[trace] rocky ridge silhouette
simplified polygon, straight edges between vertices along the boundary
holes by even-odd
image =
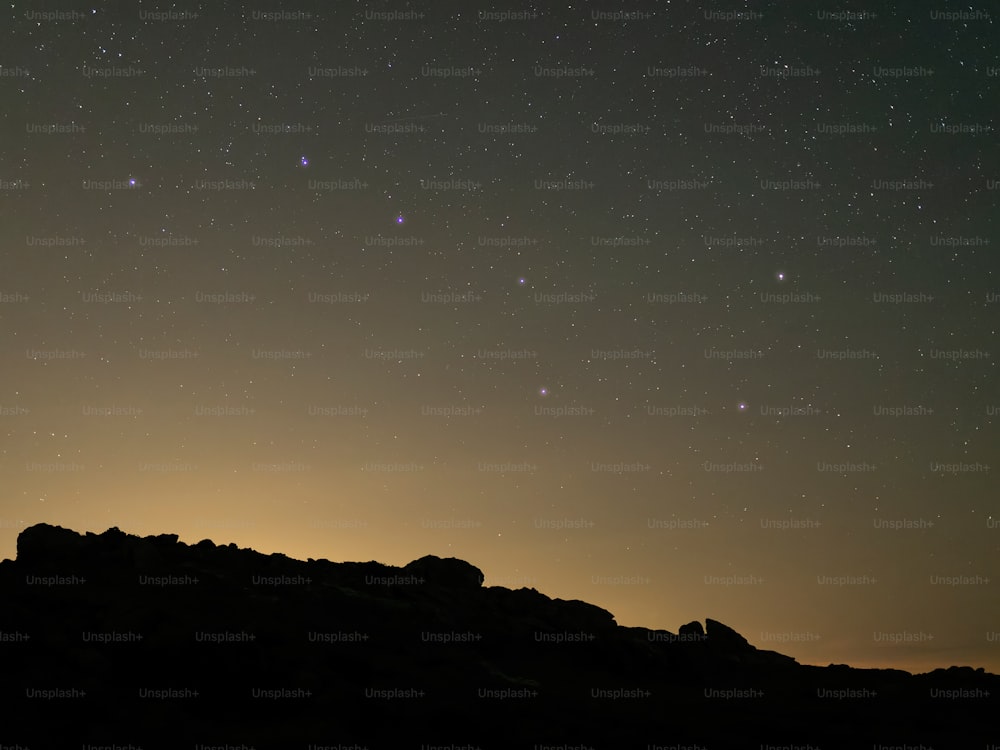
[[[732,628],[712,619],[684,624],[676,632],[619,626],[610,612],[582,601],[553,599],[535,590],[483,586],[483,572],[464,560],[426,556],[399,568],[375,562],[303,561],[204,540],[189,546],[172,533],[138,538],[113,528],[96,535],[39,523],[20,532],[16,560],[0,561],[0,714],[0,747],[38,748],[76,746],[276,748],[368,747],[529,748],[781,747],[820,748],[888,746],[961,747],[998,738],[994,727],[1000,676],[958,666],[921,675],[895,670],[806,666],[785,655],[756,648]]]

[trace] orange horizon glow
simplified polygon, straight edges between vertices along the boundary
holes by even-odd
[[[230,543],[267,555],[278,552],[296,560],[325,559],[335,562],[375,562],[400,567],[425,555],[460,558],[483,570],[485,587],[533,588],[551,598],[582,600],[611,612],[619,626],[676,632],[683,623],[709,618],[725,623],[744,636],[753,647],[789,655],[803,665],[825,666],[836,663],[866,669],[899,669],[916,674],[954,666],[966,666],[1000,674],[1000,659],[968,646],[935,650],[941,645],[931,640],[926,653],[907,645],[874,645],[869,634],[856,628],[836,630],[789,626],[791,616],[783,616],[780,609],[748,606],[745,600],[723,595],[707,603],[703,591],[673,582],[668,585],[690,595],[677,597],[671,606],[633,594],[628,586],[597,586],[566,572],[575,566],[548,565],[543,569],[529,551],[517,566],[505,555],[469,540],[464,544],[442,537],[434,543],[428,535],[400,540],[398,544],[388,542],[375,529],[341,528],[343,521],[316,521],[311,527],[301,528],[202,516],[185,523],[170,520],[167,512],[158,523],[131,524],[127,519],[97,523],[92,520],[74,523],[65,518],[41,517],[12,528],[0,528],[0,558],[15,558],[14,540],[19,530],[36,523],[49,523],[81,533],[102,533],[113,526],[138,537],[178,533],[179,541],[190,546],[206,538],[221,547]]]

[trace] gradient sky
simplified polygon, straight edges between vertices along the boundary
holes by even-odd
[[[962,663],[1000,672],[997,337],[997,35],[992,12],[972,6],[741,5],[706,11],[700,3],[662,2],[621,19],[618,7],[502,8],[461,3],[247,6],[226,2],[168,6],[83,4],[57,11],[11,2],[0,43],[0,557],[13,557],[19,528],[43,521],[75,529],[202,538],[301,557],[404,563],[427,554],[462,557],[483,569],[487,582],[600,604],[623,624],[669,629],[706,616],[726,622],[755,644],[810,662],[925,669]]]

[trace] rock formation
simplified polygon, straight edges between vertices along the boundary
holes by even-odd
[[[535,590],[482,586],[483,572],[463,560],[426,556],[399,568],[372,562],[301,561],[204,540],[189,546],[171,534],[140,538],[114,529],[92,535],[39,523],[18,537],[16,560],[0,562],[0,747],[130,746],[148,748],[198,745],[266,748],[427,746],[529,748],[539,745],[629,748],[669,745],[712,748],[773,746],[831,748],[883,745],[945,748],[959,735],[967,747],[993,740],[1000,677],[955,666],[919,676],[900,671],[804,666],[787,656],[756,648],[733,629],[713,619],[681,625],[677,633],[619,626],[611,613],[588,603],[551,598]]]

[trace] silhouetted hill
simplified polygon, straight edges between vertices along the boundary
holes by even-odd
[[[553,599],[534,590],[482,586],[483,572],[463,560],[427,556],[403,566],[293,559],[205,541],[188,546],[169,534],[139,538],[114,528],[96,536],[39,523],[18,536],[16,560],[0,562],[0,747],[235,748],[528,748],[781,747],[785,748],[968,747],[1000,739],[995,720],[1000,676],[957,667],[916,676],[903,671],[804,666],[781,654],[755,648],[734,630],[712,619],[680,626],[678,633],[618,626],[610,612],[584,602]]]

